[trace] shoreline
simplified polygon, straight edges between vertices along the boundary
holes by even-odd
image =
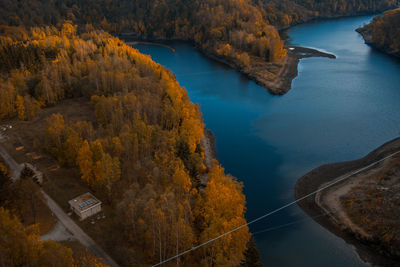
[[[295,186],[295,198],[298,199],[303,196],[342,176],[366,166],[391,154],[400,150],[400,137],[386,143],[362,158],[351,161],[328,164],[318,167],[306,174],[298,180]],[[342,220],[340,223],[330,214],[328,215],[312,219],[323,227],[342,239],[347,243],[354,246],[359,258],[364,262],[379,266],[392,266],[397,261],[376,251],[381,250],[380,244],[362,237],[352,225],[344,224]],[[328,212],[332,213],[330,208],[323,200],[329,195],[329,191],[335,190],[346,190],[350,182],[343,181],[330,190],[324,191],[314,197],[307,198],[300,202],[298,204],[302,210],[312,217]]]
[[[251,67],[245,68],[228,58],[222,57],[204,49],[190,41],[186,40],[170,40],[191,44],[196,49],[209,58],[227,66],[237,71],[266,89],[271,95],[285,95],[292,87],[292,82],[298,75],[298,66],[302,58],[323,57],[333,59],[337,58],[335,55],[312,48],[290,45],[286,46],[287,52],[286,57],[276,62],[268,62],[258,57],[251,56]],[[128,45],[134,45],[139,44],[160,46],[168,49],[173,52],[177,51],[174,48],[167,44],[170,41],[158,40],[149,40],[145,41],[137,40],[133,40],[127,35],[120,35],[119,37]]]
[[[271,95],[285,95],[292,87],[292,82],[298,75],[298,67],[300,60],[305,58],[320,57],[335,59],[335,55],[317,50],[318,49],[290,45],[286,47],[288,50],[286,57],[277,62],[268,62],[257,57],[252,56],[251,58],[253,66],[247,70],[243,68],[234,62],[214,54],[210,53],[199,47],[194,46],[200,51],[208,57],[216,61],[228,66],[237,71],[266,89]]]
[[[202,146],[203,146],[205,158],[204,156],[204,162],[207,168],[210,168],[212,165],[212,160],[217,159],[216,146],[216,142],[215,137],[213,133],[210,129],[204,128],[204,136],[201,141]]]

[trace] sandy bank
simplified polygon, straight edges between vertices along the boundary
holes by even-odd
[[[343,210],[340,204],[340,197],[347,193],[367,177],[372,177],[375,172],[384,167],[387,162],[383,162],[348,179],[325,191],[299,202],[299,206],[310,216],[317,216],[324,213],[331,213],[322,217],[314,218],[317,222],[336,235],[342,238],[348,243],[354,246],[361,259],[374,265],[383,266],[396,266],[397,261],[380,253],[382,250],[380,244],[370,240],[368,234],[361,228],[354,224],[348,216]],[[302,177],[295,185],[295,193],[296,199],[316,190],[325,184],[341,177],[347,174],[364,167],[389,155],[400,150],[400,137],[383,145],[366,156],[358,160],[324,165],[313,170]]]

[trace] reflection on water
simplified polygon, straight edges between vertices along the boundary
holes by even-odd
[[[354,30],[371,19],[371,17],[358,17],[305,24],[292,28],[289,33],[293,44],[319,48],[337,55],[337,59],[316,58],[301,60],[298,77],[294,80],[293,89],[285,96],[271,96],[262,88],[233,70],[206,58],[187,44],[173,44],[176,54],[163,47],[138,45],[137,48],[171,70],[176,76],[181,85],[186,88],[192,101],[200,104],[206,126],[216,135],[218,158],[227,171],[244,182],[248,209],[246,217],[250,220],[294,200],[293,189],[297,179],[310,170],[324,163],[359,158],[383,143],[396,137],[400,130],[400,62],[370,49]],[[256,235],[257,246],[262,254],[264,264],[270,266],[363,266],[352,248],[308,218],[298,207],[293,207],[270,217],[250,227],[253,232],[301,220],[297,223]]]

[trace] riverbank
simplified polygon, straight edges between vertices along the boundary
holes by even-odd
[[[204,163],[208,169],[209,168],[210,168],[214,159],[217,159],[216,147],[216,143],[214,135],[212,131],[208,129],[204,129],[204,136],[201,141],[201,145],[203,146],[204,152]]]
[[[302,47],[296,46],[287,46],[288,53],[286,57],[281,64],[279,72],[271,80],[269,75],[265,75],[266,70],[267,71],[271,72],[269,66],[274,64],[269,62],[265,70],[261,69],[255,69],[249,72],[249,77],[254,80],[259,84],[267,89],[270,93],[278,95],[282,95],[287,93],[291,88],[292,83],[293,79],[297,77],[298,73],[298,65],[301,59],[305,58],[318,57],[323,57],[333,59],[337,58],[335,55],[327,53],[311,48]]]
[[[250,56],[250,67],[245,67],[240,65],[233,61],[208,52],[202,49],[197,47],[199,50],[207,56],[236,70],[266,89],[270,93],[274,95],[285,95],[291,88],[293,79],[297,77],[298,73],[298,65],[301,59],[315,57],[323,57],[335,59],[335,55],[327,53],[311,48],[295,46],[287,46],[288,51],[286,57],[276,62],[268,62],[258,57]]]
[[[365,182],[365,177],[372,177],[374,172],[378,172],[388,164],[385,159],[385,161],[349,179],[339,183],[333,187],[316,195],[299,202],[299,206],[309,215],[313,217],[323,214],[327,215],[313,219],[318,223],[356,248],[357,253],[363,261],[380,266],[393,266],[398,263],[398,259],[394,259],[384,254],[386,250],[378,240],[369,238],[369,234],[357,225],[353,223],[348,213],[346,213],[340,203],[340,199],[354,188],[360,185],[361,182]],[[295,185],[295,197],[297,199],[314,191],[321,187],[325,184],[357,170],[400,150],[400,137],[383,145],[366,156],[360,159],[352,161],[329,164],[321,166],[304,175]]]
[[[291,88],[293,79],[297,77],[298,73],[298,65],[301,59],[315,57],[323,57],[333,59],[337,58],[335,55],[327,53],[311,48],[295,46],[287,46],[287,56],[276,62],[268,62],[261,58],[253,56],[250,56],[250,61],[249,66],[244,66],[228,57],[222,57],[214,53],[204,49],[197,45],[193,44],[195,48],[201,52],[206,56],[216,61],[228,66],[244,75],[266,89],[270,93],[274,95],[285,95]],[[175,50],[172,46],[168,45],[168,41],[164,42],[160,41],[130,41],[128,36],[120,36],[127,44],[132,46],[141,44],[144,45],[154,45],[166,48],[175,53]],[[178,42],[189,42],[186,40],[174,40]]]
[[[394,57],[400,58],[400,44],[398,40],[398,36],[400,33],[399,27],[400,25],[400,8],[396,8],[398,9],[389,10],[380,15],[374,17],[374,18],[370,23],[356,29],[356,30],[364,39],[365,43],[369,45],[375,49],[382,52]]]

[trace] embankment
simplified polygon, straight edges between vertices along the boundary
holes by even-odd
[[[339,177],[357,170],[366,166],[400,150],[400,137],[383,145],[362,158],[357,160],[323,165],[317,168],[308,173],[299,179],[295,186],[295,197],[298,199],[316,190],[326,183],[331,182]],[[352,231],[351,226],[343,227],[344,221],[338,223],[332,216],[328,215],[327,216],[317,217],[313,219],[331,232],[345,240],[348,243],[354,246],[361,259],[374,265],[383,266],[396,266],[397,261],[378,252],[380,249],[379,244],[371,240],[364,239],[358,234]],[[314,195],[299,202],[299,206],[309,215],[313,217],[326,213],[326,209],[322,208],[321,201],[321,195]],[[338,183],[339,189],[342,183]]]

